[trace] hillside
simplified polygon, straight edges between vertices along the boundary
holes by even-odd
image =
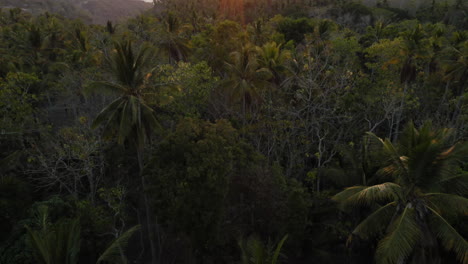
[[[109,20],[114,21],[118,21],[138,14],[152,7],[152,4],[138,0],[79,0],[75,1],[69,0],[0,0],[0,8],[11,8],[18,7],[33,14],[38,14],[48,12],[58,14],[68,18],[75,19],[79,18],[89,23],[100,24],[104,24]]]
[[[81,5],[82,9],[86,10],[91,13],[93,19],[93,23],[100,24],[106,23],[108,20],[115,21],[121,20],[129,17],[134,16],[152,7],[152,4],[138,0],[92,0],[88,1],[84,1]]]

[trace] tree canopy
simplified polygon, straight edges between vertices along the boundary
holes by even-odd
[[[152,263],[214,264],[263,263],[288,264],[311,263],[389,264],[418,263],[468,264],[468,90],[468,5],[463,1],[190,0],[163,0],[145,4],[147,11],[124,19],[133,10],[122,12],[119,20],[105,22],[104,14],[95,25],[80,8],[103,7],[108,0],[78,1],[0,1],[0,263]],[[108,13],[123,6],[109,6]]]

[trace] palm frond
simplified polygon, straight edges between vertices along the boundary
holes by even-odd
[[[376,202],[385,202],[398,200],[401,196],[401,187],[397,184],[390,182],[384,183],[372,186],[356,186],[348,188],[334,196],[332,199],[341,203],[343,207],[352,206],[370,205]]]
[[[125,140],[133,129],[134,129],[135,123],[136,120],[132,120],[132,109],[131,102],[127,99],[124,104],[123,107],[121,114],[120,119],[118,134],[118,142],[119,144],[123,144]]]
[[[263,244],[259,238],[255,236],[251,236],[247,239],[241,239],[239,242],[239,246],[241,250],[242,254],[242,264],[263,264],[265,258],[266,252],[265,253],[266,250]]]
[[[154,115],[154,110],[150,108],[150,107],[143,103],[140,104],[141,108],[141,115],[144,120],[147,121],[148,127],[149,128],[158,128],[160,125],[156,118],[155,113]]]
[[[102,253],[97,262],[97,264],[105,262],[113,263],[114,264],[119,264],[121,263],[124,264],[128,262],[123,254],[124,249],[127,245],[129,240],[134,233],[140,229],[140,224],[131,228],[125,232],[112,242],[106,250]]]
[[[381,207],[374,212],[370,215],[355,228],[352,235],[357,235],[363,239],[370,239],[378,236],[384,233],[384,231],[390,223],[392,216],[395,214],[397,202],[393,202]]]
[[[278,262],[279,257],[281,252],[281,250],[284,244],[288,237],[288,235],[285,235],[277,245],[273,255],[272,257],[271,264],[277,264]]]
[[[439,239],[443,247],[450,251],[455,252],[458,258],[462,264],[468,264],[468,242],[447,222],[437,211],[432,208],[428,207],[432,214],[430,218],[429,224],[432,230]]]
[[[81,242],[80,237],[80,225],[78,219],[65,219],[53,224],[49,229],[47,222],[47,208],[41,212],[39,216],[41,218],[42,226],[41,230],[33,230],[28,226],[26,226],[31,243],[41,261],[47,264],[54,264],[58,263],[69,264],[77,264],[79,255]]]
[[[342,204],[346,202],[349,198],[355,195],[363,190],[369,186],[354,186],[352,187],[345,188],[345,189],[334,196],[331,199]]]
[[[391,225],[387,236],[379,242],[376,252],[376,262],[379,264],[396,264],[403,263],[404,260],[408,258],[419,241],[421,237],[421,230],[416,219],[416,213],[409,203],[405,208],[402,213]]]
[[[368,131],[367,135],[369,135],[371,139],[372,138],[377,140],[380,141],[385,151],[396,166],[397,166],[401,173],[401,177],[408,177],[408,173],[406,164],[404,163],[404,159],[393,144],[391,143],[389,139],[382,139],[378,137],[374,134]]]
[[[465,196],[468,195],[468,173],[463,173],[455,175],[450,175],[447,177],[441,178],[439,182],[438,183],[441,188],[442,192],[448,192],[456,194]]]
[[[101,111],[98,115],[93,122],[91,126],[94,129],[98,127],[100,125],[105,121],[108,123],[113,120],[113,117],[115,117],[116,110],[120,108],[124,103],[125,102],[121,99],[123,98],[119,98],[115,100]]]
[[[42,260],[45,264],[49,264],[51,263],[51,259],[52,257],[50,253],[50,246],[45,236],[38,232],[33,230],[28,226],[26,226],[28,233],[30,239],[34,248],[38,253],[38,254],[42,259]]]
[[[428,200],[433,205],[433,209],[443,215],[452,215],[456,216],[463,215],[468,215],[468,199],[464,197],[456,195],[451,194],[439,193],[429,193],[422,196]]]

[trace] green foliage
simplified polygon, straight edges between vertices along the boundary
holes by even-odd
[[[229,54],[237,50],[242,46],[245,35],[238,23],[228,20],[219,22],[214,25],[207,25],[203,31],[192,36],[191,43],[193,53],[194,61],[206,61],[212,69],[218,72],[223,69],[224,63],[228,58]]]
[[[34,121],[34,116],[36,113],[34,106],[39,100],[41,96],[34,93],[34,87],[39,81],[37,77],[31,74],[23,73],[19,72],[14,74],[13,72],[8,74],[4,80],[0,80],[0,114],[2,117],[0,123],[2,130],[0,133],[4,136],[18,136],[25,132],[26,129],[31,129]]]
[[[277,30],[285,36],[286,41],[293,40],[296,44],[301,43],[304,38],[305,34],[313,32],[313,26],[310,20],[306,18],[301,18],[295,19],[287,17],[286,18],[280,17],[273,18],[277,26]]]
[[[276,246],[268,244],[269,245],[264,245],[263,242],[256,237],[252,236],[245,240],[243,239],[240,240],[239,245],[242,253],[241,262],[243,264],[279,264],[279,258],[281,255],[281,250],[289,235],[285,235],[277,244]]]
[[[238,139],[236,132],[227,121],[221,120],[214,124],[204,121],[186,118],[181,120],[174,132],[168,135],[157,147],[152,160],[147,168],[146,173],[150,179],[154,207],[164,223],[174,227],[176,231],[186,233],[193,242],[194,246],[199,250],[209,248],[211,243],[221,235],[221,225],[229,181],[230,173],[234,164],[233,156],[236,151],[236,143]]]
[[[209,99],[214,89],[219,82],[219,78],[214,77],[211,69],[206,62],[201,62],[196,64],[192,64],[183,62],[179,62],[176,67],[169,65],[162,65],[151,78],[151,81],[157,84],[154,88],[154,95],[151,99],[152,104],[158,105],[169,111],[178,115],[189,117],[199,117],[207,110]]]

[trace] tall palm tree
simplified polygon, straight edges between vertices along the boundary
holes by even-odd
[[[110,92],[119,96],[100,112],[93,122],[93,127],[103,126],[104,136],[107,137],[117,134],[117,142],[122,145],[127,142],[135,148],[139,164],[141,182],[141,186],[144,191],[146,184],[143,176],[144,160],[143,156],[145,141],[150,138],[151,133],[158,125],[153,109],[145,102],[148,94],[145,83],[145,76],[149,73],[145,71],[150,61],[149,53],[149,49],[145,47],[141,48],[135,55],[130,40],[115,44],[115,53],[112,59],[112,68],[117,82],[96,82],[89,86],[104,92]],[[155,244],[151,226],[150,209],[146,193],[143,191],[146,212],[147,228],[153,262],[156,261],[156,257]]]
[[[426,37],[426,33],[422,25],[419,24],[413,29],[402,33],[403,43],[401,48],[402,58],[404,61],[400,73],[400,81],[403,85],[403,95],[401,100],[398,115],[397,113],[393,137],[393,142],[395,142],[398,138],[400,130],[400,125],[403,120],[403,113],[406,106],[406,98],[410,84],[416,80],[418,64],[417,61],[430,56],[430,51],[429,42]]]
[[[340,202],[342,207],[355,206],[368,206],[376,210],[357,226],[350,237],[357,236],[364,239],[380,238],[375,255],[377,263],[391,264],[412,262],[419,263],[431,263],[436,261],[439,245],[456,254],[460,262],[464,264],[468,263],[468,243],[455,229],[449,222],[451,216],[468,215],[468,199],[464,198],[468,193],[468,175],[457,173],[459,162],[468,157],[468,145],[460,143],[454,145],[450,144],[451,136],[448,129],[433,130],[430,123],[426,123],[418,130],[411,124],[406,127],[398,145],[393,145],[388,138],[384,140],[370,134],[381,142],[390,164],[381,170],[385,175],[394,180],[373,186],[356,186],[348,188],[334,196],[334,200]]]
[[[148,48],[141,48],[135,55],[130,40],[115,44],[115,53],[112,59],[112,69],[117,82],[95,82],[90,87],[102,92],[109,92],[118,96],[116,99],[103,109],[95,119],[92,126],[95,128],[99,126],[103,127],[104,137],[109,137],[117,134],[117,143],[122,144],[128,142],[136,148],[139,161],[140,169],[143,169],[143,161],[141,156],[146,139],[150,137],[150,132],[159,125],[158,124],[153,110],[145,101],[147,94],[145,83],[146,69],[149,63],[149,52]]]

